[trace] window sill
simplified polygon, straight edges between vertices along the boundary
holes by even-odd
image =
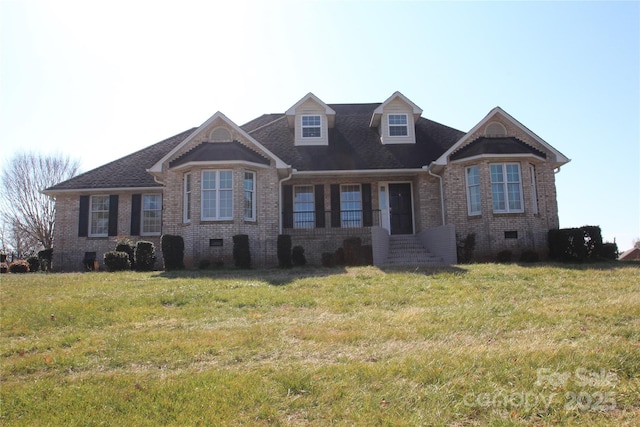
[[[515,218],[524,217],[526,216],[525,212],[493,212],[493,216],[496,217],[511,217]]]

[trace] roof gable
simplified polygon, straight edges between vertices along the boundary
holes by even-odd
[[[229,142],[204,142],[177,158],[169,162],[169,166],[173,168],[184,165],[201,162],[205,162],[209,163],[214,162],[244,162],[268,166],[270,163],[269,159],[248,148],[236,140]]]
[[[422,114],[423,110],[401,93],[398,91],[396,91],[373,111],[370,122],[370,127],[379,127],[382,116],[386,108],[392,103],[398,100],[402,102],[407,105],[413,115],[415,122]]]
[[[286,168],[287,166],[282,160],[265,147],[263,145],[228,118],[222,113],[218,111],[193,132],[183,141],[169,152],[152,166],[148,171],[149,173],[158,174],[162,172],[162,165],[170,160],[182,149],[197,137],[208,130],[214,122],[221,121],[240,134],[244,138],[245,138],[270,158],[274,160],[276,164],[276,168]]]
[[[569,159],[541,138],[499,107],[495,107],[477,124],[436,160],[434,164],[438,166],[443,166],[447,164],[451,155],[469,143],[475,140],[475,136],[479,130],[492,121],[501,116],[510,123],[525,134],[534,141],[539,144],[551,153],[553,158],[549,159],[555,167],[559,167],[569,162]]]
[[[306,104],[312,103],[316,105],[321,112],[327,117],[328,127],[333,128],[334,124],[336,112],[330,107],[311,92],[308,93],[285,112],[289,126],[294,128],[295,122],[295,116],[301,114],[299,110]]]

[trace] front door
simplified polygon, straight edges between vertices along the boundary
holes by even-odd
[[[390,234],[413,234],[411,183],[388,183],[389,195],[389,210]]]

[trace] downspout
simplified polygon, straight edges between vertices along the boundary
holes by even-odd
[[[427,166],[423,167],[429,174],[430,175],[435,177],[438,178],[439,182],[440,194],[441,205],[442,225],[446,225],[445,222],[445,211],[443,185],[443,181],[441,176],[433,173],[431,170],[431,166],[433,162]]]
[[[283,178],[279,180],[279,184],[278,188],[279,192],[278,214],[279,220],[279,234],[282,234],[283,229],[282,206],[282,186],[284,182],[290,180],[292,177],[293,169],[289,166],[288,165],[288,169],[289,173],[288,176]]]

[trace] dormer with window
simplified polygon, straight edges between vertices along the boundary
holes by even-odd
[[[392,96],[375,109],[369,126],[377,128],[383,144],[415,144],[416,140],[415,133],[415,124],[423,112],[419,107],[399,92],[395,92]]]
[[[293,129],[295,134],[294,143],[296,146],[311,145],[328,145],[328,130],[333,127],[335,119],[335,111],[310,92],[286,112],[289,127]]]

